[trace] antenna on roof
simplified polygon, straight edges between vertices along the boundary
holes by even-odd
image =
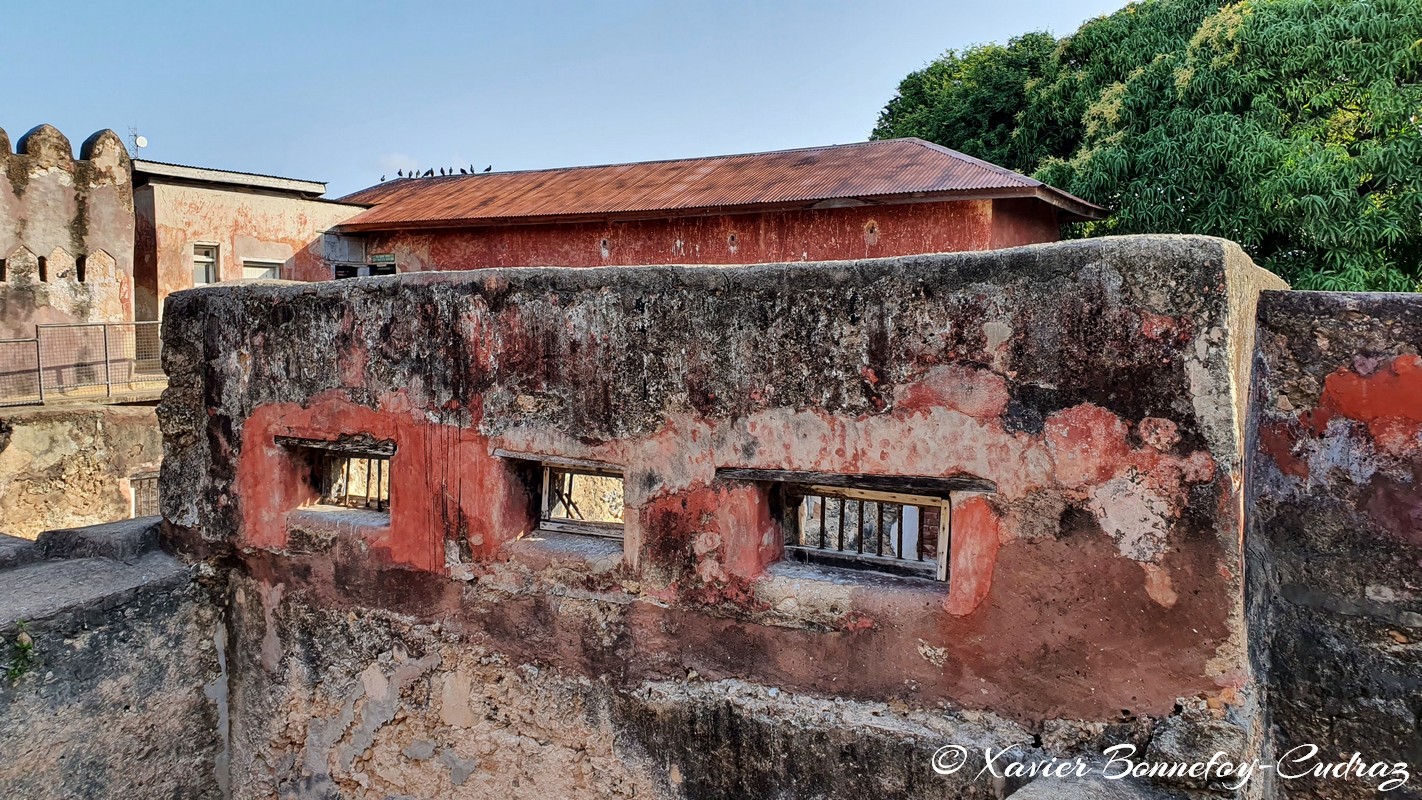
[[[130,144],[131,156],[138,156],[140,150],[147,147],[149,143],[146,137],[139,134],[136,127],[130,126]]]

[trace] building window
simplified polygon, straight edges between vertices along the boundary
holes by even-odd
[[[85,282],[86,276],[87,257],[81,255],[75,259],[75,277],[78,282]]]
[[[194,285],[203,285],[218,282],[219,274],[218,247],[213,245],[196,245],[193,249],[193,279]]]
[[[391,506],[391,459],[395,451],[394,441],[376,440],[368,436],[349,436],[335,441],[330,441],[277,437],[276,442],[291,451],[308,476],[313,505],[319,508],[359,509],[388,513]]]
[[[950,560],[950,498],[953,492],[996,492],[995,483],[970,476],[949,477],[857,475],[744,468],[718,468],[717,479],[755,482],[767,485],[784,533],[785,560],[948,581]]]
[[[40,282],[47,282],[48,278],[47,257],[41,256],[37,258],[38,278]]]
[[[390,460],[388,456],[360,456],[331,452],[326,452],[317,461],[317,484],[320,496],[319,504],[349,508],[359,508],[378,511],[387,511],[390,506]]]
[[[158,499],[158,478],[155,474],[130,478],[131,500],[131,517],[134,518],[158,515],[160,513]]]
[[[790,488],[785,495],[788,507],[793,510],[793,524],[785,526],[786,559],[819,564],[876,570],[896,574],[926,577],[947,580],[948,500],[939,497],[837,487],[812,485]]]
[[[374,263],[365,265],[349,264],[336,264],[333,269],[335,279],[343,279],[361,277],[387,275],[395,275],[398,271],[396,265],[392,263]]]
[[[623,534],[624,494],[623,476],[612,470],[545,465],[542,474],[542,498],[539,523],[541,529],[607,537],[621,538]]]
[[[258,279],[273,280],[281,278],[282,262],[254,260],[243,259],[243,279]]]

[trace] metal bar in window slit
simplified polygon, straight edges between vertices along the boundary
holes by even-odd
[[[819,549],[825,549],[826,545],[826,514],[827,498],[823,496],[817,496],[817,500],[819,508],[820,538]]]
[[[845,498],[839,497],[839,504],[838,537],[837,550],[841,552],[845,549],[844,541],[846,510],[847,502]]]
[[[914,506],[917,510],[918,524],[917,549],[917,560],[922,561],[924,557],[924,541],[927,528],[926,523],[925,509],[921,506]]]
[[[875,545],[876,555],[882,556],[884,535],[883,533],[884,519],[884,503],[881,501],[876,503],[877,511],[877,526],[875,532]]]
[[[384,510],[388,496],[387,492],[382,488],[384,485],[384,476],[383,467],[385,460],[381,459],[376,461],[377,467],[377,511]]]
[[[865,501],[861,499],[857,501],[857,508],[858,512],[857,517],[858,535],[856,539],[857,551],[860,555],[863,553],[864,512]]]
[[[365,498],[364,506],[367,510],[370,508],[371,494],[370,490],[371,486],[371,480],[373,469],[373,459],[367,457],[366,462],[366,475]]]
[[[900,559],[904,558],[904,523],[905,509],[904,505],[900,504],[897,507],[896,523],[897,527],[897,545],[895,549],[895,556]]]

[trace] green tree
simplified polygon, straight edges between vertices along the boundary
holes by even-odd
[[[951,50],[918,72],[911,73],[900,84],[896,96],[884,107],[870,138],[881,139],[912,136],[922,138],[1013,169],[1029,171],[1036,165],[1016,162],[1012,142],[1017,115],[1026,101],[1026,84],[1041,77],[1052,56],[1056,41],[1048,33],[1034,32],[1010,40],[1006,46],[994,44],[975,46],[960,52]]]
[[[1114,209],[1110,219],[1084,226],[1083,234],[1183,232],[1223,236],[1243,244],[1259,263],[1303,288],[1413,290],[1422,282],[1422,4],[1414,0],[1240,0],[1206,19],[1183,52],[1160,54],[1142,63],[1125,81],[1106,87],[1082,116],[1084,144],[1070,159],[1049,159],[1037,177]]]
[[[1146,0],[1132,3],[1114,13],[1087,21],[1075,33],[1061,40],[1039,78],[1029,81],[1014,135],[1012,151],[1014,161],[1032,172],[1048,157],[1069,157],[1081,146],[1084,137],[1086,113],[1104,91],[1124,81],[1144,65],[1161,55],[1183,53],[1203,20],[1230,0]]]

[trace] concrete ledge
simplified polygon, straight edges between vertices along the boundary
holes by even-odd
[[[1040,778],[1008,796],[1013,800],[1183,800],[1183,795],[1151,786],[1146,786],[1132,780],[1107,780],[1097,773],[1080,778]]]
[[[35,543],[46,559],[106,558],[123,561],[132,560],[157,548],[160,517],[153,516],[77,528],[52,530],[41,533]]]
[[[0,534],[0,569],[20,566],[37,561],[43,558],[42,552],[34,541],[5,534]]]
[[[82,558],[73,560],[40,562],[0,573],[0,631],[18,622],[42,620],[72,609],[80,608],[95,616],[93,623],[97,624],[117,612],[139,592],[179,587],[188,581],[187,568],[165,554],[151,553],[139,557],[132,563],[100,558]]]

